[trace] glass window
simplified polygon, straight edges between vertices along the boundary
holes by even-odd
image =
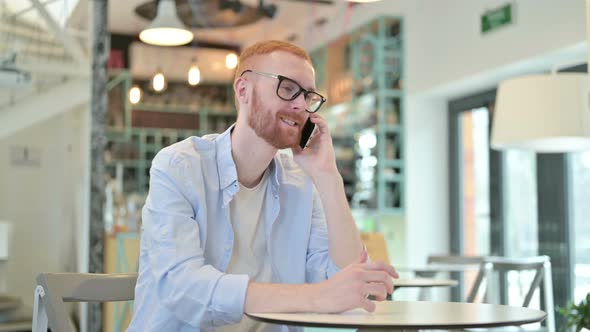
[[[538,222],[537,206],[536,161],[535,153],[529,151],[509,150],[504,153],[504,215],[506,228],[505,231],[505,250],[506,256],[513,257],[524,257],[537,255],[538,251],[538,241],[537,236]]]
[[[490,199],[489,144],[489,112],[487,108],[483,107],[464,112],[460,116],[462,134],[460,138],[462,161],[462,202],[464,255],[487,255],[490,251]]]
[[[575,269],[574,302],[579,303],[590,291],[590,191],[590,151],[587,152],[571,154],[571,182],[573,202],[572,200],[572,207],[574,227],[573,231],[574,235],[574,259]]]
[[[537,236],[538,224],[537,201],[536,158],[535,152],[515,150],[504,151],[504,179],[503,188],[505,231],[505,254],[509,257],[529,257],[538,255],[538,240]],[[507,275],[508,289],[507,300],[509,305],[520,306],[523,302],[526,293],[534,278],[534,271],[510,271]],[[539,308],[540,302],[538,290],[532,299],[531,307]]]

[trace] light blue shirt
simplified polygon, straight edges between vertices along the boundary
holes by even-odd
[[[192,137],[161,150],[153,160],[150,172],[150,190],[143,210],[138,282],[135,289],[134,315],[128,331],[207,331],[221,325],[239,323],[244,313],[245,295],[249,279],[247,275],[224,274],[232,256],[234,236],[229,215],[229,203],[239,189],[236,167],[231,154],[231,131],[233,127],[219,135],[209,135],[202,138]],[[339,271],[329,256],[325,218],[319,197],[311,180],[289,155],[279,152],[271,162],[263,213],[266,229],[267,253],[270,258],[274,283],[295,284],[321,282]]]

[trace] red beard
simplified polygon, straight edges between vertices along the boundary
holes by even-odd
[[[305,119],[301,119],[303,114],[297,114],[289,113],[289,118],[294,119],[297,123],[297,127],[292,130],[288,130],[288,128],[283,128],[280,117],[283,112],[273,112],[269,109],[264,107],[261,102],[261,98],[254,89],[252,104],[248,121],[249,126],[253,129],[256,134],[277,149],[283,149],[292,147],[298,144],[301,136],[301,132]]]

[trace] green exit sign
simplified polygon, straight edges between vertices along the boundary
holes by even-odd
[[[513,16],[514,12],[513,9],[512,4],[507,4],[503,6],[486,12],[481,16],[481,31],[483,34],[488,33],[501,27],[511,24],[513,21]]]

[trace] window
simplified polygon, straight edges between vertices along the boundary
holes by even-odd
[[[537,225],[538,216],[537,211],[536,157],[534,152],[514,150],[504,152],[504,196],[505,239],[505,255],[511,257],[521,257],[534,256],[538,254]]]
[[[590,187],[590,151],[586,152],[571,154],[570,162],[572,197],[572,210],[574,226],[573,228],[574,258],[575,269],[574,274],[574,301],[577,303],[583,299],[590,290]]]
[[[489,196],[490,192],[489,151],[489,110],[485,107],[463,112],[460,116],[461,128],[460,144],[462,159],[462,199],[463,233],[464,255],[486,255],[490,253],[490,201]]]

